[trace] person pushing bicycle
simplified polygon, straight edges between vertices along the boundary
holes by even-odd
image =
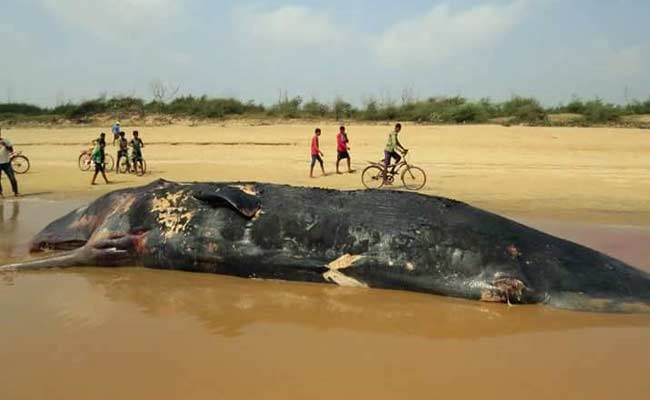
[[[11,164],[11,155],[14,150],[12,145],[9,140],[2,138],[1,131],[0,127],[0,177],[3,171],[6,174],[10,181],[13,192],[16,197],[20,196],[18,189],[18,185],[15,176],[14,171]],[[0,180],[0,197],[3,197],[3,193],[2,186]]]
[[[139,163],[141,172],[144,174],[143,159],[142,153],[142,149],[144,145],[143,141],[139,137],[139,132],[135,129],[132,134],[133,138],[130,143],[132,150],[132,155],[131,159],[134,168],[137,173],[137,166]]]
[[[117,153],[117,164],[119,167],[121,158],[125,158],[127,163],[127,172],[130,168],[128,156],[128,141],[125,136],[125,132],[120,130],[119,137],[119,149]],[[115,173],[119,173],[119,168],[117,168]]]
[[[400,155],[396,150],[400,151],[404,154],[408,152],[408,149],[404,148],[401,144],[398,139],[398,135],[401,130],[401,124],[397,123],[393,131],[391,131],[389,135],[387,144],[385,148],[384,155],[384,184],[388,185],[392,184],[387,180],[388,168],[392,159],[395,159],[395,163],[391,171],[391,175],[395,173],[395,167],[400,161],[402,157]]]

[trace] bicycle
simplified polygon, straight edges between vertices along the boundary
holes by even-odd
[[[92,167],[92,161],[91,156],[93,149],[91,148],[89,149],[82,150],[80,155],[78,159],[78,166],[81,171],[87,171]],[[104,164],[106,171],[112,171],[115,163],[113,157],[109,154],[105,154]]]
[[[10,156],[10,161],[13,171],[18,174],[23,174],[29,171],[30,167],[30,161],[26,156],[22,154],[22,151],[12,152]]]
[[[407,151],[405,151],[402,158],[399,163],[389,165],[387,173],[386,172],[383,159],[378,162],[368,162],[372,165],[367,166],[363,171],[361,177],[363,185],[368,189],[378,189],[382,187],[386,184],[391,184],[395,181],[395,176],[399,175],[404,187],[409,190],[420,190],[426,183],[427,178],[425,172],[420,168],[408,163],[406,159]]]
[[[129,172],[141,176],[145,174],[147,169],[146,161],[142,158],[135,160],[131,157],[127,156],[121,158],[118,167],[118,171],[121,173],[125,173]],[[142,168],[138,169],[138,165],[141,161],[141,167]]]

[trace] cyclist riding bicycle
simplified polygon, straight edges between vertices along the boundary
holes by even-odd
[[[408,149],[404,148],[400,143],[398,139],[398,135],[401,130],[401,124],[397,123],[393,131],[391,131],[389,135],[387,144],[385,148],[384,155],[384,184],[388,185],[392,184],[387,180],[388,168],[392,159],[395,159],[395,163],[391,171],[391,175],[395,173],[395,166],[401,161],[401,157],[396,150],[400,150],[403,154],[404,153],[408,152]]]

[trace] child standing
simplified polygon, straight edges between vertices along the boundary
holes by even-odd
[[[133,162],[133,166],[136,173],[138,173],[138,165],[140,166],[140,170],[143,174],[145,173],[143,163],[142,149],[144,145],[143,141],[139,137],[139,132],[136,130],[132,132],[133,138],[130,143],[132,147],[132,154],[131,161]]]
[[[128,155],[128,141],[125,136],[125,132],[121,130],[119,140],[119,149],[117,153],[116,173],[120,173],[120,162],[122,158],[125,158],[127,167],[126,171],[129,172],[130,170],[130,165]]]
[[[321,133],[320,128],[316,128],[315,133],[311,141],[311,161],[310,174],[310,178],[313,178],[313,171],[316,161],[319,161],[323,176],[325,176],[323,161],[321,157],[324,154],[320,151],[319,142],[319,137]]]

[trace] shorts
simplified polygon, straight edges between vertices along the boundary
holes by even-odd
[[[132,153],[131,157],[132,161],[142,161],[142,153],[138,152],[132,152]]]
[[[105,172],[105,170],[104,163],[99,163],[95,162],[95,172]]]
[[[320,155],[312,155],[311,162],[311,167],[313,167],[317,161],[319,162],[321,166],[323,165],[323,161]]]
[[[339,161],[343,159],[350,159],[350,157],[348,152],[347,150],[345,151],[338,151],[337,154],[337,161]]]
[[[117,155],[118,158],[124,157],[128,157],[128,153],[127,150],[118,150]]]

